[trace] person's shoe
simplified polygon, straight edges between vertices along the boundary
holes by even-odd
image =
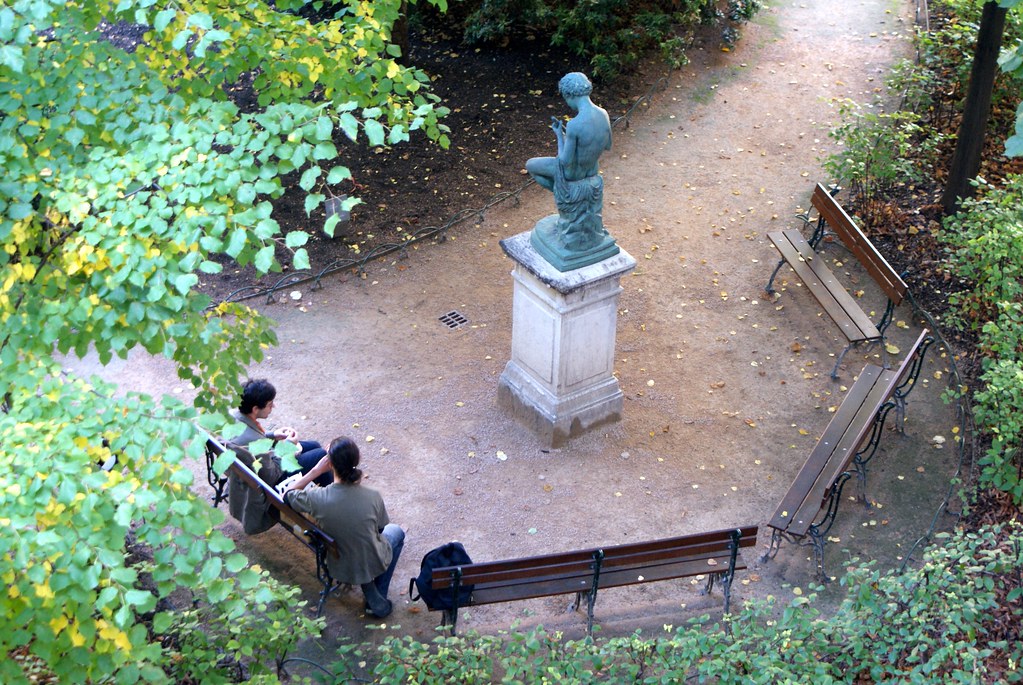
[[[385,600],[386,606],[382,612],[373,611],[368,604],[364,606],[364,611],[367,616],[377,618],[386,618],[393,612],[393,604],[390,600]]]

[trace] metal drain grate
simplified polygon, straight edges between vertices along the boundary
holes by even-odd
[[[468,323],[468,319],[457,310],[453,310],[439,317],[439,320],[451,329],[456,329]]]

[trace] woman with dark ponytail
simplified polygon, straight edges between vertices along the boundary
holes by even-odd
[[[390,582],[404,543],[405,533],[401,527],[390,522],[382,497],[376,490],[361,485],[362,472],[359,468],[360,454],[358,447],[350,438],[342,437],[331,441],[327,451],[328,458],[294,484],[294,488],[285,493],[285,501],[297,511],[311,515],[327,533],[334,537],[340,550],[339,558],[329,557],[327,561],[332,577],[339,582],[360,585],[366,601],[366,613],[377,618],[387,617],[394,607],[387,598]],[[305,487],[329,468],[333,472],[334,482],[327,487]]]

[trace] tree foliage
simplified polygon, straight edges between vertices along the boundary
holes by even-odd
[[[310,212],[351,172],[338,162],[338,141],[365,137],[371,145],[399,144],[416,133],[446,146],[443,114],[423,72],[400,65],[388,37],[400,0],[335,2],[330,17],[314,23],[303,17],[301,0],[214,2],[210,0],[14,0],[0,4],[0,365],[0,573],[6,588],[0,607],[0,656],[19,653],[65,682],[167,680],[176,641],[170,630],[181,621],[165,598],[178,589],[194,593],[195,606],[210,605],[234,620],[253,610],[270,615],[284,604],[291,622],[274,628],[296,641],[317,627],[297,614],[289,593],[233,551],[233,543],[214,529],[222,516],[190,491],[192,476],[184,461],[201,453],[200,429],[220,429],[244,371],[276,338],[265,320],[240,304],[211,305],[195,288],[202,274],[218,273],[227,259],[265,271],[279,269],[275,254],[287,250],[295,267],[306,266],[305,232],[281,233],[270,201],[282,193],[281,176],[296,171]],[[194,406],[141,394],[124,395],[101,380],[77,378],[62,365],[63,355],[96,353],[103,364],[138,347],[172,359],[181,378],[199,390]],[[212,681],[226,655],[258,665],[288,645],[268,640],[269,630],[253,629],[175,658],[197,658]],[[250,79],[259,105],[243,111],[228,96],[228,87],[243,77]],[[136,50],[107,40],[121,21],[141,26],[145,35]],[[125,558],[128,533],[154,556],[144,576]],[[20,661],[2,659],[0,682],[26,682]],[[118,461],[112,471],[98,468],[114,455]]]

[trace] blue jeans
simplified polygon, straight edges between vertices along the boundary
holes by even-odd
[[[382,537],[390,544],[392,551],[392,559],[386,570],[372,581],[361,585],[362,590],[369,610],[374,616],[381,618],[385,617],[391,613],[393,606],[387,597],[391,580],[404,545],[405,533],[401,527],[395,524],[387,524],[381,532]]]
[[[318,442],[312,441],[299,441],[303,451],[295,456],[301,467],[301,473],[307,473],[314,467],[315,467],[322,457],[326,455],[326,452]],[[332,471],[328,470],[327,472],[316,478],[313,482],[320,486],[325,486],[330,485],[333,481],[333,476]]]

